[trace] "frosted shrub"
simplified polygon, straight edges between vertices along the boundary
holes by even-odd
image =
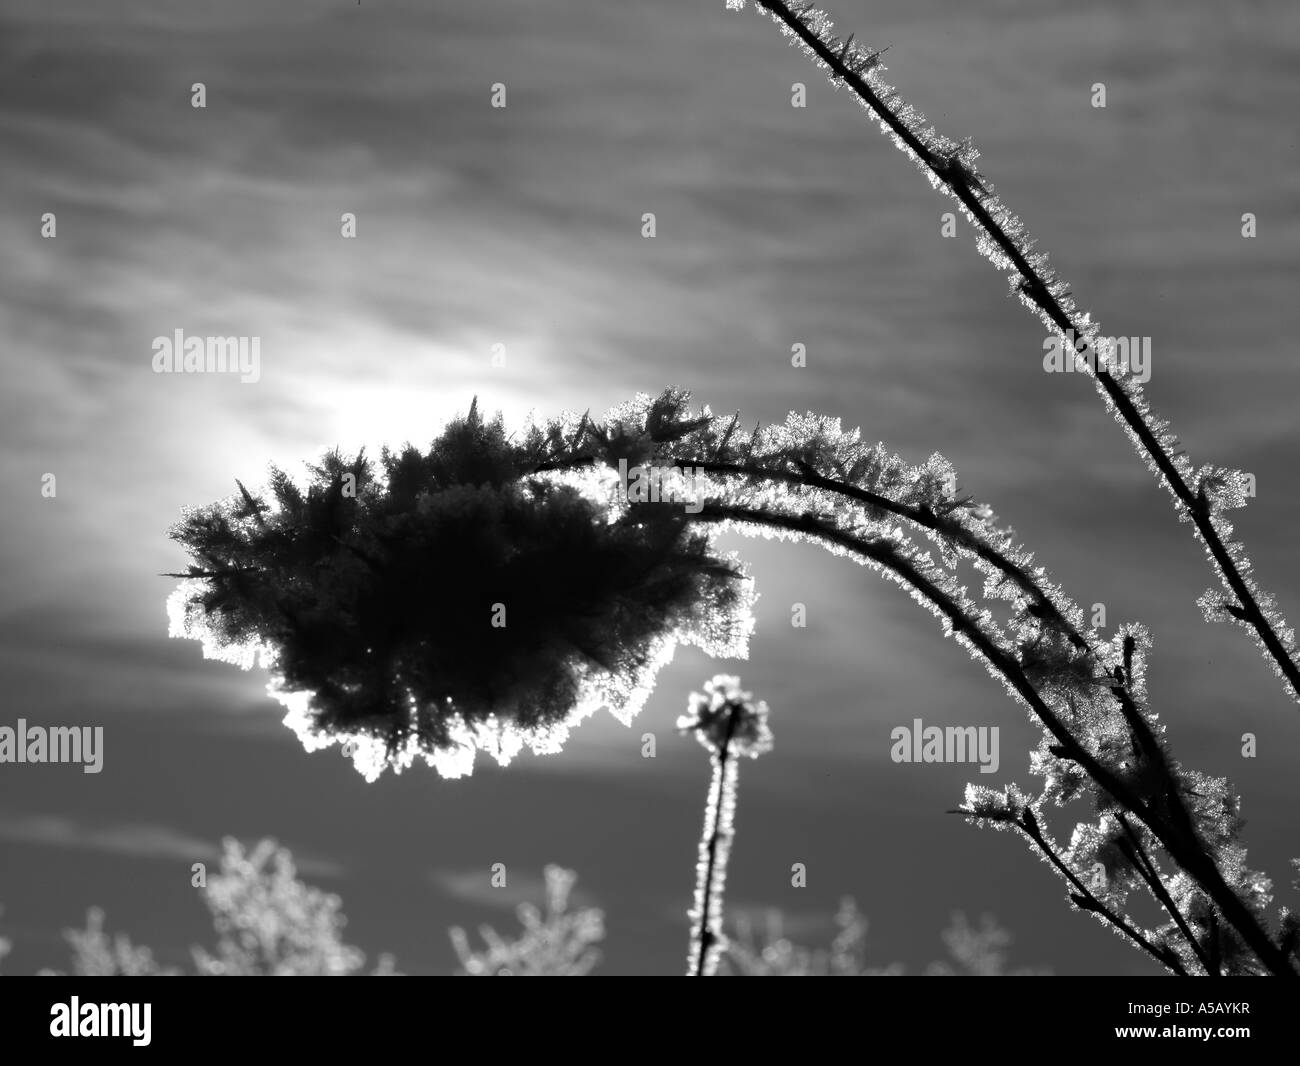
[[[545,915],[529,902],[519,906],[517,914],[523,930],[515,940],[507,940],[489,926],[479,927],[486,949],[478,951],[471,948],[467,934],[458,926],[450,930],[451,939],[462,967],[459,975],[480,976],[586,976],[599,961],[600,953],[596,946],[604,939],[604,916],[600,909],[587,907],[569,911],[569,896],[577,878],[574,872],[555,865],[545,867],[546,899]]]
[[[393,954],[383,953],[372,970],[363,970],[364,953],[341,940],[346,921],[340,898],[300,881],[290,852],[267,838],[248,850],[232,839],[225,841],[220,871],[201,889],[217,938],[215,949],[191,948],[197,976],[400,976]],[[521,933],[511,941],[485,926],[480,930],[487,949],[473,951],[462,928],[449,930],[464,975],[583,976],[601,959],[597,946],[604,938],[603,911],[592,907],[570,909],[569,898],[578,875],[553,864],[545,868],[546,912],[527,902],[518,908]],[[72,973],[78,976],[129,976],[184,975],[184,969],[158,964],[151,949],[136,945],[124,934],[106,934],[104,911],[90,908],[85,928],[64,931],[73,954]],[[8,941],[0,938],[0,959],[8,948]],[[59,971],[46,969],[44,975],[61,975]]]
[[[303,883],[298,877],[290,851],[265,838],[248,851],[236,839],[226,839],[219,867],[199,891],[211,917],[217,940],[214,949],[192,948],[196,976],[338,976],[360,974],[365,955],[340,939],[345,922],[340,898]],[[126,935],[105,933],[105,913],[99,908],[89,909],[85,929],[64,932],[73,953],[72,973],[79,976],[127,976],[182,975],[182,969],[158,964],[151,949],[133,944]],[[374,974],[392,973],[390,958],[384,956]]]
[[[220,941],[215,953],[194,947],[195,976],[267,975],[293,976],[362,975],[360,951],[341,944],[339,933],[345,923],[339,898],[321,893],[297,879],[290,852],[265,839],[249,851],[227,841],[222,877],[215,881],[220,899],[209,906]],[[578,874],[555,864],[545,867],[545,910],[526,902],[516,910],[521,929],[511,937],[485,925],[478,931],[485,947],[475,950],[463,928],[452,927],[448,932],[460,963],[456,976],[588,976],[601,959],[599,947],[605,937],[604,911],[593,906],[572,908],[571,896]],[[836,934],[828,950],[799,947],[784,937],[781,911],[767,910],[761,929],[745,914],[734,921],[734,935],[710,943],[720,953],[718,974],[748,976],[866,976],[903,974],[903,966],[871,967],[866,960],[867,920],[847,897],[835,917]],[[107,934],[103,910],[90,908],[85,928],[64,932],[73,955],[71,972],[78,976],[177,976],[187,971],[158,963],[150,949],[133,943],[125,934]],[[958,913],[943,936],[953,962],[937,962],[926,968],[926,975],[1021,975],[1048,971],[1006,970],[1004,949],[1011,937],[987,915],[976,930]],[[257,927],[270,931],[297,930],[292,935],[230,944],[231,931]],[[369,976],[402,976],[391,954],[382,954]],[[0,937],[0,960],[10,944]],[[316,912],[318,919],[303,921],[303,912]],[[45,968],[43,975],[61,976],[62,972]]]
[[[725,975],[748,976],[890,976],[903,973],[897,964],[881,968],[869,967],[866,960],[868,921],[859,911],[853,898],[845,897],[834,919],[837,932],[829,949],[811,949],[796,945],[785,936],[782,912],[772,907],[764,913],[761,927],[750,915],[741,915],[734,920],[735,934],[728,939],[719,972]]]
[[[852,898],[846,896],[835,916],[836,933],[828,949],[811,949],[793,944],[784,934],[781,911],[773,909],[766,912],[762,926],[745,917],[737,919],[735,937],[729,942],[720,972],[727,975],[746,976],[902,976],[907,971],[899,962],[878,968],[867,964],[868,922]],[[1025,968],[1006,969],[1006,950],[1012,936],[989,915],[984,915],[978,928],[973,928],[963,913],[956,911],[942,937],[952,960],[932,962],[925,970],[926,976],[1048,976],[1050,971]]]
[[[64,934],[73,954],[72,973],[78,976],[172,976],[181,973],[175,968],[162,966],[156,962],[151,949],[133,944],[129,938],[122,934],[108,935],[104,930],[105,914],[102,909],[95,907],[88,910],[85,929],[68,929]]]
[[[236,839],[226,839],[219,872],[211,876],[202,896],[210,911],[218,939],[215,952],[195,948],[195,962],[200,974],[222,976],[343,976],[358,973],[364,960],[363,953],[341,941],[345,923],[340,898],[299,881],[291,853],[268,838],[246,852]]]

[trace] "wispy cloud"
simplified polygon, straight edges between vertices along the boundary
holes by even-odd
[[[100,852],[141,859],[167,859],[213,864],[221,857],[220,842],[201,839],[158,823],[114,823],[96,826],[63,815],[47,814],[0,814],[0,840],[11,843]],[[294,860],[300,874],[312,877],[338,878],[344,871],[336,862],[295,853]]]

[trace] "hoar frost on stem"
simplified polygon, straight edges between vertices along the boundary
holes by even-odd
[[[1247,630],[1295,700],[1300,700],[1300,676],[1294,630],[1288,625],[1271,594],[1256,585],[1244,547],[1235,538],[1225,511],[1246,505],[1246,474],[1209,464],[1195,470],[1168,423],[1153,413],[1136,374],[1115,358],[1096,321],[1076,304],[1068,287],[1034,245],[1021,220],[1004,205],[975,165],[980,155],[969,139],[958,142],[940,133],[882,77],[881,53],[833,35],[830,18],[811,4],[797,5],[775,0],[754,0],[754,10],[767,15],[826,72],[834,87],[846,86],[894,144],[924,172],[934,188],[958,202],[961,212],[976,229],[978,252],[1009,276],[1010,290],[1054,335],[1080,352],[1096,351],[1098,360],[1078,359],[1078,368],[1092,377],[1106,405],[1159,480],[1173,496],[1180,522],[1191,522],[1222,585],[1205,593],[1198,601],[1208,621],[1232,620]],[[727,0],[728,9],[741,10],[746,0]]]
[[[723,929],[723,896],[730,851],[734,835],[740,757],[756,758],[772,748],[772,738],[767,722],[768,708],[764,702],[753,703],[751,693],[741,690],[738,677],[719,674],[706,683],[704,694],[692,693],[687,714],[678,719],[677,726],[683,733],[693,733],[711,755],[712,775],[699,849],[694,906],[689,915],[692,921],[691,942],[688,959],[688,976],[713,976],[726,945]]]

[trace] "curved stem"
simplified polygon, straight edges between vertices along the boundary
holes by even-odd
[[[1016,583],[1043,612],[1045,619],[1058,626],[1077,648],[1091,650],[1081,634],[1069,622],[1026,570],[995,547],[980,540],[960,523],[937,514],[929,508],[901,503],[881,494],[821,475],[806,463],[798,463],[800,474],[753,465],[681,459],[680,463],[694,465],[707,472],[778,480],[834,493],[896,515],[946,538],[993,566]]]
[[[1034,577],[997,548],[980,540],[964,526],[925,507],[906,504],[869,490],[819,474],[808,464],[792,460],[799,468],[798,472],[751,463],[724,462],[691,456],[672,456],[672,465],[688,466],[707,473],[745,477],[757,480],[776,481],[830,492],[895,515],[942,536],[993,566],[1013,581],[1034,600],[1044,619],[1060,628],[1075,647],[1097,654],[1041,588]],[[594,455],[581,455],[540,465],[534,469],[539,472],[593,464],[599,461]]]

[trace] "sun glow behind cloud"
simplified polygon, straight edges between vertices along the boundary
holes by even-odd
[[[489,368],[489,351],[470,353],[437,344],[416,345],[400,337],[376,335],[331,342],[337,358],[373,368],[362,374],[297,379],[305,384],[297,401],[320,416],[298,427],[298,435],[315,438],[315,445],[337,446],[349,453],[363,447],[374,457],[383,444],[395,449],[408,442],[422,449],[451,418],[464,414],[477,394],[481,411],[489,414],[500,409],[509,427],[521,426],[536,403],[536,391],[515,381],[504,370],[495,381]],[[386,372],[381,364],[389,361],[394,369]],[[310,449],[314,441],[304,439],[301,443]],[[507,351],[520,349],[520,344],[510,344]],[[285,460],[309,457],[308,452]]]

